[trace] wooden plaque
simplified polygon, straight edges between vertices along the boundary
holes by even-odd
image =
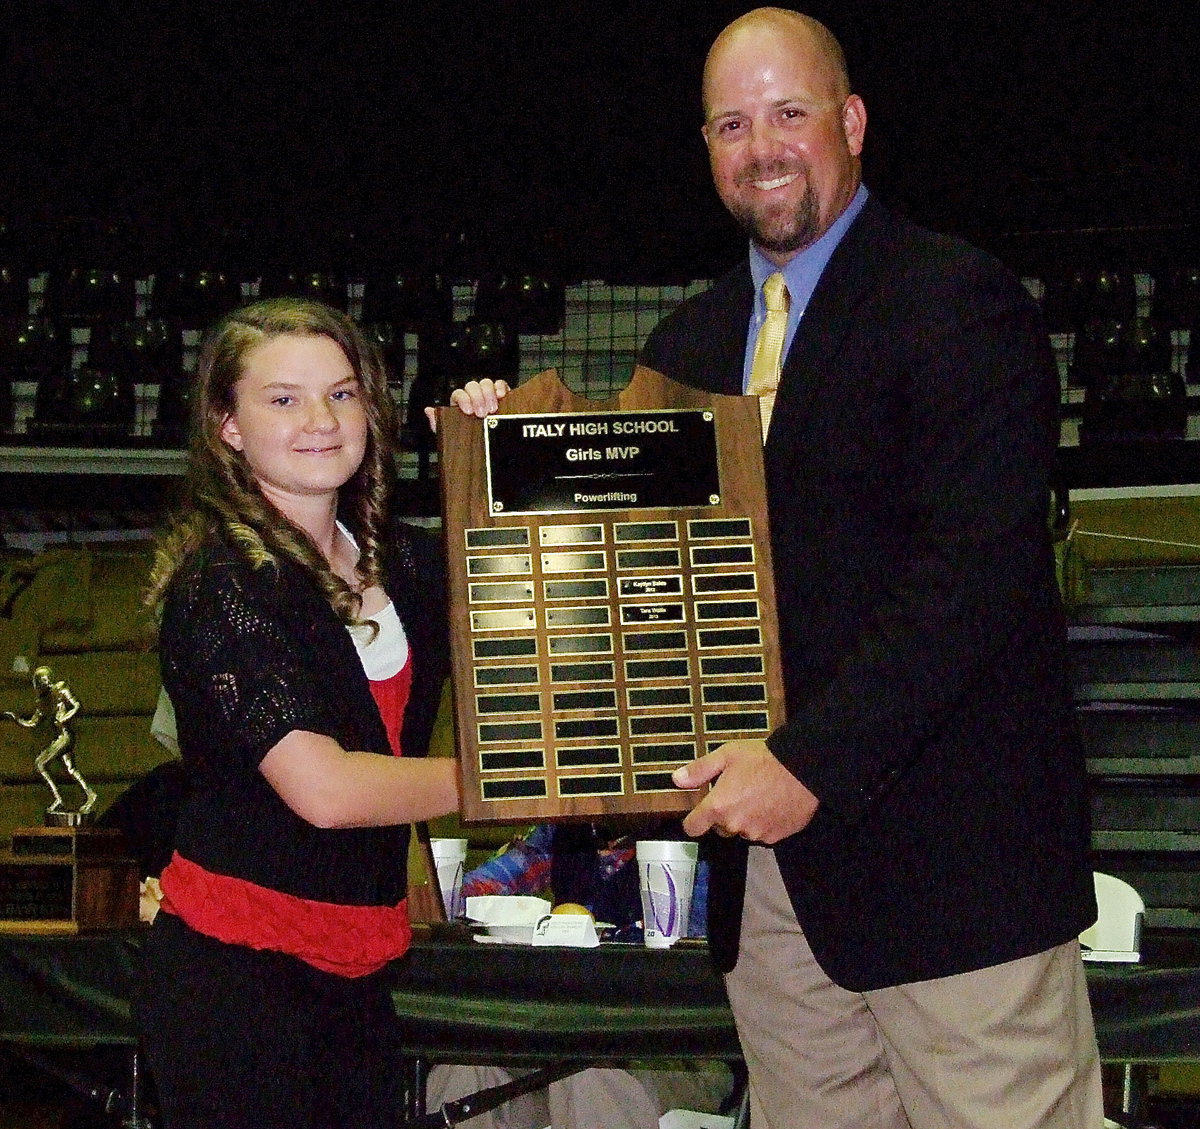
[[[32,827],[13,832],[11,849],[0,853],[0,932],[74,933],[109,928],[129,928],[139,924],[139,875],[136,860],[130,856],[124,837],[119,830],[84,827]]]
[[[614,399],[598,403],[576,396],[550,370],[531,379],[504,398],[499,413],[483,421],[445,408],[438,415],[440,474],[448,563],[456,737],[463,782],[463,817],[468,823],[686,812],[699,797],[671,784],[672,770],[734,738],[764,738],[783,722],[783,696],[757,398],[706,394],[639,367],[628,387]]]

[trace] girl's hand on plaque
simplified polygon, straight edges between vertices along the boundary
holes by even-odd
[[[482,418],[495,413],[498,409],[500,400],[506,396],[510,389],[506,381],[502,379],[483,378],[477,381],[471,381],[451,394],[450,404],[457,407],[465,414]],[[426,406],[425,411],[432,431],[437,432],[436,408]]]

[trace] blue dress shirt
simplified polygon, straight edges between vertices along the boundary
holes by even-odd
[[[750,244],[750,267],[755,290],[754,305],[748,329],[743,375],[743,391],[747,386],[758,333],[766,314],[762,286],[768,276],[782,269],[790,298],[790,303],[783,355],[785,360],[800,320],[823,271],[838,244],[866,202],[868,195],[866,187],[860,184],[851,202],[820,239],[799,253],[783,269],[771,262],[756,245]]]

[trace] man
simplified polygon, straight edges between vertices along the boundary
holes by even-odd
[[[1063,629],[1044,518],[1057,437],[1058,382],[1037,310],[1016,278],[982,253],[889,214],[860,184],[867,109],[850,88],[840,47],[825,26],[794,12],[760,8],[735,21],[719,35],[704,66],[704,133],[718,195],[751,237],[750,259],[666,318],[644,346],[644,365],[721,394],[776,387],[764,451],[789,721],[764,741],[733,741],[676,773],[681,787],[713,786],[684,823],[690,835],[718,831],[710,895],[710,942],[726,978],[751,1076],[752,1124],[761,1129],[1056,1127],[1095,1129],[1102,1121],[1097,1051],[1076,937],[1094,918],[1083,758],[1071,724]],[[773,338],[785,349],[774,376],[758,371]]]

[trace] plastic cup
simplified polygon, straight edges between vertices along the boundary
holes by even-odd
[[[668,948],[687,933],[691,898],[699,845],[693,841],[638,841],[636,850],[643,915],[644,944],[650,948]]]
[[[431,845],[440,891],[448,920],[454,920],[462,913],[462,883],[468,840],[464,838],[432,838]]]

